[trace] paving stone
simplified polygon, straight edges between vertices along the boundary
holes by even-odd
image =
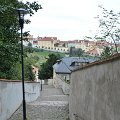
[[[28,120],[68,120],[68,112],[69,114],[68,107],[68,96],[63,94],[63,93],[61,89],[57,89],[52,86],[46,85],[43,86],[43,90],[40,94],[40,95],[36,101],[30,102],[26,104],[26,108],[27,116]],[[19,109],[13,114],[9,120],[22,120],[22,104]]]

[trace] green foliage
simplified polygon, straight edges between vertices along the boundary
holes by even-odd
[[[33,52],[32,53],[28,53],[27,56],[28,56],[27,59],[30,59],[32,62],[34,66],[39,67],[40,63],[42,63],[46,62],[47,59],[45,58],[48,58],[49,54],[53,54],[58,55],[59,53],[61,57],[64,57],[65,55],[65,53],[60,53],[56,52],[46,51],[42,49],[34,48],[32,48]]]
[[[78,57],[84,56],[83,55],[84,53],[84,49],[83,51],[80,47],[77,52]]]
[[[103,59],[110,57],[112,54],[113,56],[113,51],[112,53],[113,49],[113,48],[107,46],[107,47],[104,48],[104,50],[101,55],[100,58]]]
[[[20,63],[21,53],[21,48],[19,43],[20,39],[20,35],[18,31],[19,31],[18,16],[16,12],[16,9],[21,7],[26,9],[28,10],[30,15],[33,15],[34,13],[35,12],[41,8],[41,5],[38,5],[37,2],[29,3],[28,1],[25,5],[23,2],[16,0],[0,0],[0,59],[1,57],[0,64],[0,78],[12,79],[13,78],[18,79],[20,78],[15,77],[14,73],[17,74],[16,67],[16,65],[19,61]],[[31,22],[28,20],[25,21],[26,25],[27,24]],[[27,33],[23,34],[26,35],[27,35]],[[15,75],[18,76],[20,75]]]
[[[31,45],[31,44],[31,43],[27,45],[29,46],[24,47],[24,51],[26,54],[29,53],[33,53],[33,49]]]
[[[28,47],[32,47],[32,43],[29,42],[28,45]]]
[[[16,47],[19,47],[19,45],[17,46],[15,46],[11,44],[10,45],[6,44],[1,44],[0,47],[0,58],[1,56],[0,65],[0,73],[3,73],[3,75],[0,75],[1,78],[10,78],[10,75],[12,75],[11,72],[11,68],[12,70],[15,65],[17,61],[18,61],[20,56],[19,57],[20,50]]]
[[[24,79],[28,81],[34,81],[35,80],[35,76],[33,72],[32,73],[32,69],[31,62],[25,61],[25,65],[24,69],[25,73]]]
[[[33,72],[32,71],[32,66],[31,65],[33,64],[32,60],[26,58],[24,61],[24,79],[28,81],[32,81],[35,80],[35,76]],[[14,67],[13,67],[8,71],[10,72],[5,75],[7,75],[7,79],[18,80],[22,79],[21,78],[22,71],[21,64],[20,62],[17,62]]]
[[[22,71],[21,70],[21,66],[20,62],[18,62],[12,67],[10,68],[12,69],[10,69],[8,74],[5,75],[7,75],[7,79],[16,80],[20,80],[21,78]]]
[[[85,51],[80,48],[76,48],[72,47],[70,49],[70,56],[73,57],[79,57],[83,56],[84,52]]]
[[[57,55],[53,54],[49,54],[49,57],[46,62],[41,65],[41,69],[39,71],[39,79],[48,79],[52,77],[53,75],[53,66],[56,62],[59,58],[60,60],[60,55],[59,54]]]
[[[119,29],[120,24],[119,19],[120,21],[120,13],[114,13],[114,11],[112,10],[109,11],[104,8],[105,7],[99,6],[102,11],[102,15],[98,15],[97,18],[99,21],[99,29],[100,27],[99,31],[99,35],[96,35],[96,39],[98,38],[102,40],[111,41],[114,43],[115,47],[116,54],[118,51],[116,43],[120,40],[120,27]]]

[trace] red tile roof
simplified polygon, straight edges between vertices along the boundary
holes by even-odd
[[[38,40],[41,41],[50,41],[57,40],[57,37],[39,37]]]

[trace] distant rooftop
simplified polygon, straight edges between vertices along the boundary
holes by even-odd
[[[74,63],[90,63],[96,61],[95,59],[84,58],[74,57],[65,57],[63,58],[57,62],[57,63],[53,65],[53,69],[54,68],[56,73],[62,73],[60,74],[65,73],[63,74],[67,73],[65,74],[70,74],[72,70],[76,69],[78,66],[72,65]]]
[[[41,41],[50,41],[57,40],[57,37],[38,37],[38,40]]]

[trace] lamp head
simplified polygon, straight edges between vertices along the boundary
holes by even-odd
[[[24,19],[24,15],[28,13],[28,11],[22,8],[16,9],[17,13],[18,11],[19,19]]]
[[[16,9],[17,13],[18,11],[19,18],[19,22],[21,29],[23,28],[24,20],[24,15],[28,13],[28,11],[22,8]]]

